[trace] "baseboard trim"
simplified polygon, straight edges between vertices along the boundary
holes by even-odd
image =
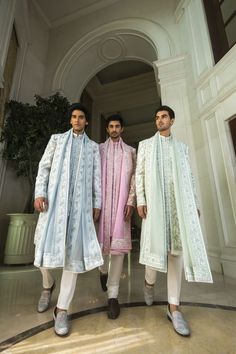
[[[218,273],[222,273],[222,268],[220,256],[217,254],[212,252],[208,252],[208,257],[210,265],[211,270]]]

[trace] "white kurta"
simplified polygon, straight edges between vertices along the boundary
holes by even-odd
[[[171,253],[177,254],[183,249],[183,255],[185,275],[187,280],[192,281],[212,282],[212,279],[197,211],[193,181],[191,170],[188,159],[188,149],[186,145],[173,138],[168,140],[163,139],[158,132],[151,138],[140,142],[138,152],[136,174],[136,183],[137,205],[147,205],[147,217],[142,222],[141,244],[140,255],[140,263],[144,264],[163,272],[167,272],[167,255],[169,249]]]

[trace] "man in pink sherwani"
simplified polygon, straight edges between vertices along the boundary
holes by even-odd
[[[120,315],[120,309],[118,299],[119,286],[120,278],[123,266],[124,255],[128,253],[131,249],[131,218],[135,202],[135,183],[134,179],[136,159],[136,153],[134,148],[125,144],[121,138],[121,134],[123,131],[123,119],[118,115],[111,115],[106,122],[106,127],[109,137],[106,142],[100,145],[100,149],[102,168],[102,207],[99,225],[98,239],[103,253],[104,261],[104,265],[99,268],[101,284],[103,290],[108,292],[108,318],[115,319]]]

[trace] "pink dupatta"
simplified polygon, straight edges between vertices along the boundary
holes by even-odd
[[[130,187],[130,183],[132,171],[132,166],[127,166],[129,160],[126,157],[125,145],[121,137],[119,141],[114,143],[110,138],[105,143],[100,145],[100,149],[102,166],[102,209],[100,219],[98,237],[102,250],[104,254],[115,254],[128,253],[131,248],[130,221],[126,222],[124,220],[124,209],[127,203]]]

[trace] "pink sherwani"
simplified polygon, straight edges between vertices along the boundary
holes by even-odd
[[[101,246],[102,251],[104,255],[113,254],[119,254],[128,253],[131,249],[131,221],[124,222],[124,210],[126,205],[135,206],[135,182],[134,178],[136,161],[136,153],[134,148],[125,144],[121,138],[118,142],[114,142],[109,138],[105,143],[100,144],[100,148],[102,171],[102,207],[99,225],[98,239]]]

